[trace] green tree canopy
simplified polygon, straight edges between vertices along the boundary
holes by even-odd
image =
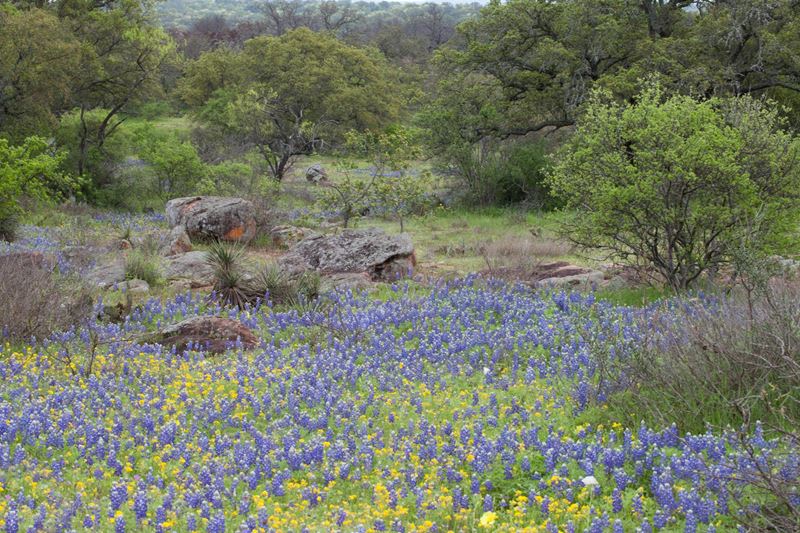
[[[27,135],[45,130],[53,126],[58,112],[68,104],[73,88],[72,82],[79,63],[81,45],[68,28],[54,13],[41,9],[19,10],[7,5],[0,5],[0,134],[19,139]]]
[[[800,3],[796,0],[752,0],[691,2],[683,0],[513,0],[490,2],[476,18],[460,24],[458,46],[439,52],[436,63],[440,81],[432,107],[452,109],[448,116],[459,120],[453,124],[461,138],[470,142],[489,136],[503,138],[573,125],[593,87],[605,87],[622,100],[633,97],[639,79],[657,74],[665,87],[680,93],[707,97],[768,92],[774,98],[784,98],[782,91],[800,92]]]
[[[569,238],[581,246],[604,250],[614,258],[637,263],[660,274],[673,288],[682,289],[691,285],[705,272],[726,264],[741,241],[751,243],[753,253],[770,253],[778,244],[783,250],[793,237],[800,212],[800,141],[782,129],[783,122],[764,103],[747,97],[699,101],[687,96],[666,97],[658,84],[646,87],[631,105],[615,104],[607,93],[596,93],[578,123],[575,135],[562,147],[550,180],[554,192],[566,202],[567,207],[581,211],[567,227]]]
[[[76,74],[73,105],[80,112],[81,128],[77,150],[78,155],[76,172],[80,175],[88,171],[89,150],[93,147],[102,151],[107,138],[114,133],[125,118],[123,113],[131,106],[161,92],[160,73],[167,62],[174,58],[174,43],[165,32],[152,21],[152,3],[148,0],[113,0],[99,4],[77,0],[64,0],[59,6],[59,13],[70,21],[74,32],[84,44],[80,68]],[[102,109],[104,114],[99,122],[86,120],[87,112]]]
[[[243,51],[238,53],[224,52],[228,65],[219,60],[220,51],[202,55],[197,65],[190,66],[180,90],[186,103],[199,105],[198,117],[224,131],[233,131],[262,154],[275,178],[281,179],[298,155],[311,153],[341,142],[347,130],[379,128],[398,116],[401,102],[398,89],[394,84],[397,74],[378,53],[345,44],[329,34],[318,34],[302,27],[278,37],[259,37],[246,42]],[[213,66],[216,70],[211,74],[199,64]]]

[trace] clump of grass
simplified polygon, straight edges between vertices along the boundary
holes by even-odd
[[[530,235],[529,237],[507,236],[483,242],[479,247],[480,253],[488,267],[489,271],[503,270],[517,272],[521,275],[530,275],[542,264],[567,255],[572,251],[572,246],[563,241]]]
[[[157,286],[161,284],[162,278],[160,268],[157,259],[154,255],[148,254],[140,250],[133,250],[127,255],[125,263],[125,276],[127,280],[140,279],[145,281],[152,286]]]

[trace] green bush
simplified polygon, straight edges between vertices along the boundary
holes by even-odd
[[[12,147],[6,139],[0,138],[0,236],[7,241],[14,237],[18,217],[22,214],[21,202],[23,198],[27,198],[42,201],[50,201],[61,197],[74,189],[78,182],[62,172],[59,167],[64,157],[63,153],[55,152],[44,139],[37,137],[29,137],[20,145]]]
[[[579,246],[599,249],[615,259],[630,262],[656,273],[674,289],[686,289],[708,271],[715,271],[729,264],[743,241],[758,254],[786,253],[795,242],[800,208],[797,191],[800,186],[800,140],[781,128],[786,124],[767,103],[748,98],[699,100],[686,96],[667,97],[658,85],[649,85],[638,95],[636,103],[622,106],[598,92],[589,103],[573,137],[562,148],[549,181],[555,193],[580,214],[565,224],[566,234]]]
[[[443,171],[453,176],[457,185],[460,200],[469,205],[492,206],[500,206],[514,204],[523,204],[535,209],[551,209],[558,204],[550,194],[545,182],[548,170],[548,160],[544,146],[538,143],[518,142],[513,144],[491,143],[475,146],[466,144],[449,148],[441,158],[444,165]]]
[[[152,120],[163,117],[168,116],[173,113],[172,107],[168,101],[155,101],[146,103],[140,106],[133,113],[147,120]]]

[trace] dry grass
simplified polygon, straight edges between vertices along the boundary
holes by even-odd
[[[13,253],[0,256],[0,338],[4,337],[16,341],[26,341],[33,336],[41,340],[56,331],[63,330],[87,320],[91,313],[93,301],[89,290],[75,280],[68,280],[52,271],[50,262],[42,254],[28,253]]]
[[[572,246],[566,242],[554,239],[539,237],[533,235],[524,237],[509,235],[496,239],[482,242],[478,244],[478,250],[490,271],[501,269],[517,271],[523,274],[533,272],[543,263],[568,255],[572,252]]]
[[[644,318],[643,328],[651,328],[661,319],[681,325],[676,333],[672,327],[667,335],[655,336],[639,353],[621,364],[619,376],[628,384],[627,391],[612,398],[609,404],[621,413],[636,412],[636,423],[643,417],[653,423],[676,424],[679,430],[702,433],[707,426],[741,428],[737,434],[743,449],[758,468],[744,475],[752,490],[761,493],[765,504],[755,509],[747,509],[741,518],[748,531],[798,531],[800,526],[800,507],[796,502],[796,480],[783,474],[784,466],[792,464],[791,452],[800,442],[800,290],[796,283],[774,280],[764,293],[752,298],[737,294],[705,303],[693,300],[666,309],[664,314]],[[753,442],[752,435],[762,429],[783,440],[787,446],[779,446],[766,456]]]

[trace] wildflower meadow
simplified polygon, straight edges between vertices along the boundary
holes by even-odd
[[[56,335],[38,348],[5,345],[0,358],[0,513],[5,532],[36,531],[520,531],[542,532],[603,531],[736,531],[742,510],[757,508],[764,498],[749,481],[761,467],[778,468],[786,479],[799,480],[800,458],[758,431],[743,438],[733,429],[681,435],[676,428],[620,424],[605,403],[606,395],[624,385],[624,373],[607,371],[643,343],[666,339],[677,326],[661,308],[658,319],[640,320],[655,309],[613,306],[587,294],[541,291],[471,277],[425,288],[399,283],[374,295],[339,289],[317,302],[280,310],[263,303],[243,310],[224,308],[190,292],[168,301],[150,299],[121,324],[94,323]],[[250,351],[234,345],[226,354],[205,356],[201,348],[179,352],[141,341],[148,329],[197,314],[235,317],[259,333],[260,347]]]

